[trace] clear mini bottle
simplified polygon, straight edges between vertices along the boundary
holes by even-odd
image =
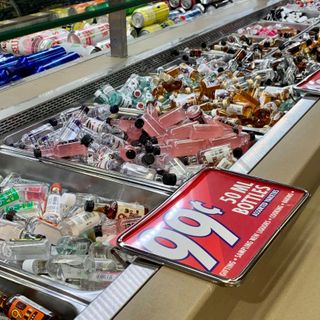
[[[58,224],[61,220],[61,196],[62,188],[61,184],[57,183],[55,183],[51,185],[50,189],[50,193],[47,199],[47,201],[45,211],[42,218],[51,223]]]
[[[61,234],[65,236],[76,236],[76,237],[85,232],[102,223],[103,219],[103,217],[100,213],[95,211],[91,212],[82,211],[77,214],[69,218],[63,220],[59,225],[61,229]]]
[[[0,242],[0,259],[21,261],[27,259],[34,259],[45,260],[49,259],[50,255],[50,245],[47,239],[15,239],[17,240],[12,240]]]

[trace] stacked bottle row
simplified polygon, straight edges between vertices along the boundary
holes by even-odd
[[[90,194],[78,193],[73,193],[65,189],[58,183],[48,184],[36,181],[27,180],[15,174],[4,177],[0,185],[0,259],[10,265],[38,275],[48,276],[54,280],[88,290],[97,290],[106,287],[123,271],[127,258],[123,254],[119,256],[113,249],[113,240],[117,234],[136,222],[148,212],[147,208],[137,203],[127,203]]]

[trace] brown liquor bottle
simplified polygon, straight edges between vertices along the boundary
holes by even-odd
[[[33,301],[22,295],[17,294],[11,297],[8,296],[2,292],[0,292],[0,311],[4,313],[9,319],[22,320],[56,320],[57,318],[52,312],[43,307],[39,305]]]

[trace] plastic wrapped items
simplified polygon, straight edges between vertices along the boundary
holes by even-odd
[[[114,199],[108,199],[91,194],[73,193],[64,189],[60,183],[47,184],[35,181],[26,180],[14,174],[10,174],[2,180],[0,194],[0,259],[34,274],[50,276],[54,280],[74,285],[82,289],[91,290],[99,290],[111,283],[122,271],[123,267],[112,252],[114,238],[132,224],[140,220],[149,211],[142,204],[134,203],[128,203]]]

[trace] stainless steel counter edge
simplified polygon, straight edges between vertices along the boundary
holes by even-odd
[[[144,266],[133,263],[106,289],[75,319],[78,320],[89,320],[87,319],[103,320],[112,319],[129,301],[150,278],[155,274],[158,269],[158,267]]]
[[[54,297],[60,300],[62,300],[66,301],[72,305],[77,311],[79,313],[83,311],[87,306],[87,304],[77,300],[64,295],[54,290],[52,290],[27,279],[22,278],[18,275],[12,273],[11,270],[9,271],[4,270],[0,269],[0,276],[2,276],[6,279],[13,282],[20,284],[22,284],[27,287]]]

